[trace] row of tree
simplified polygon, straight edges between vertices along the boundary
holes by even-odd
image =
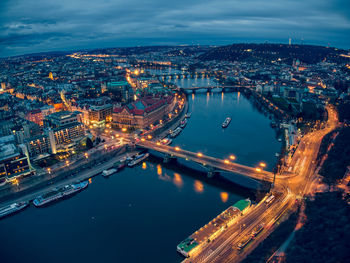
[[[297,231],[295,236],[287,251],[287,263],[302,263],[306,262],[321,263],[336,263],[349,262],[350,248],[350,207],[342,197],[341,192],[329,192],[317,195],[314,201],[307,201],[305,211],[307,218],[305,225]]]
[[[333,185],[338,181],[336,180],[343,178],[346,171],[348,165],[350,165],[350,127],[345,127],[339,131],[339,135],[336,138],[333,146],[329,152],[328,157],[321,168],[320,173],[324,178],[324,182],[328,184]]]

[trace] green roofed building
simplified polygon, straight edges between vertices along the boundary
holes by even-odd
[[[241,200],[235,203],[235,204],[232,206],[237,208],[242,212],[251,205],[251,201],[248,199],[244,199],[246,200]]]

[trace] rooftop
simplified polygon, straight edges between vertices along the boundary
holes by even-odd
[[[244,199],[246,200],[241,200],[235,203],[233,206],[234,207],[238,208],[241,212],[245,209],[251,205],[251,201],[248,199]]]

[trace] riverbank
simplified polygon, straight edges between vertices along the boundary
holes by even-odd
[[[8,204],[15,202],[22,201],[29,201],[33,199],[37,196],[55,187],[60,187],[70,183],[86,180],[99,174],[104,170],[109,168],[116,162],[122,159],[135,153],[136,152],[126,152],[125,146],[118,151],[110,155],[109,154],[108,162],[106,156],[100,159],[96,160],[92,163],[86,163],[89,165],[81,166],[77,167],[76,169],[53,176],[49,179],[45,177],[39,177],[29,183],[14,190],[10,189],[1,193],[0,202],[2,206]],[[105,158],[105,162],[101,161]],[[96,164],[96,166],[92,165]]]

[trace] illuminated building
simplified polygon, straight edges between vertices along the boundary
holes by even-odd
[[[29,176],[35,174],[35,170],[32,169],[30,163],[28,156],[24,154],[24,152],[14,144],[15,140],[14,136],[10,135],[10,136],[1,137],[0,140],[0,181],[11,181],[19,177]]]
[[[113,110],[113,125],[120,128],[127,128],[142,129],[148,127],[153,124],[160,120],[165,118],[173,109],[175,107],[176,101],[174,95],[170,95],[166,97],[148,97],[138,100],[123,107],[115,107]]]
[[[40,109],[34,109],[36,110],[31,110],[26,113],[25,118],[26,119],[35,123],[41,126],[43,126],[43,115]]]
[[[62,112],[57,112],[46,116],[44,119],[44,127],[56,128],[59,127],[72,123],[81,121],[81,113],[76,111],[75,112],[65,111],[60,111]]]

